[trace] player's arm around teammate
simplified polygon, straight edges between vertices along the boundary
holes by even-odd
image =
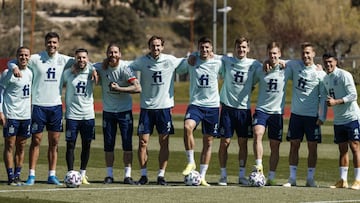
[[[0,115],[1,123],[3,126],[4,146],[3,157],[8,178],[8,185],[23,185],[20,178],[21,170],[23,165],[25,152],[25,147],[27,139],[31,136],[30,130],[31,120],[31,100],[32,72],[27,67],[30,56],[30,50],[25,47],[19,47],[16,54],[17,58],[15,63],[16,63],[22,75],[22,78],[15,78],[11,69],[4,70],[0,80],[1,101],[0,106]],[[15,150],[15,157],[12,156]]]
[[[86,174],[86,170],[90,154],[90,149],[92,140],[95,139],[95,115],[94,110],[93,87],[95,81],[91,79],[93,68],[89,61],[87,49],[80,48],[75,51],[75,64],[72,65],[70,69],[65,70],[61,82],[61,87],[66,86],[65,94],[66,112],[65,110],[66,128],[65,138],[66,142],[66,160],[68,171],[74,170],[74,153],[78,132],[80,132],[81,142],[80,172],[82,179],[82,184],[89,184],[87,175]]]
[[[334,141],[338,146],[340,155],[339,158],[339,162],[340,180],[330,187],[333,188],[348,188],[348,183],[347,179],[349,166],[349,147],[352,153],[354,169],[354,181],[351,188],[355,190],[360,190],[360,141],[359,134],[360,130],[359,121],[360,110],[357,101],[358,96],[355,84],[352,76],[349,72],[337,67],[337,60],[336,56],[330,53],[331,54],[324,54],[323,59],[325,70],[327,74],[324,79],[324,84],[328,94],[327,105],[333,109],[334,113]]]
[[[210,162],[212,145],[214,136],[218,136],[219,108],[220,102],[218,90],[218,74],[222,66],[221,60],[215,59],[214,60],[213,53],[212,41],[206,37],[199,38],[198,45],[199,55],[194,66],[186,68],[190,76],[190,100],[184,120],[184,144],[188,163],[183,171],[183,175],[187,175],[196,168],[194,157],[195,142],[193,132],[200,122],[202,123],[202,132],[203,136],[202,139],[203,146],[200,159],[200,165],[201,185],[206,186],[211,186],[206,181],[205,176]]]

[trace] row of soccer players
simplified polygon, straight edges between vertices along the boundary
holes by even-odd
[[[281,47],[275,42],[268,44],[268,58],[266,69],[256,60],[247,58],[250,44],[249,40],[243,37],[235,40],[234,57],[218,56],[213,54],[211,39],[204,37],[197,42],[199,51],[191,55],[189,59],[179,58],[163,53],[164,39],[158,36],[151,37],[148,42],[150,53],[131,61],[121,60],[120,46],[115,43],[109,43],[104,61],[93,65],[89,63],[87,49],[78,49],[75,53],[75,59],[58,53],[60,36],[52,32],[45,36],[45,51],[30,56],[29,49],[19,48],[17,55],[18,60],[9,63],[9,69],[2,74],[1,85],[4,99],[1,119],[4,125],[5,148],[4,158],[10,184],[19,184],[26,140],[32,133],[32,138],[29,153],[29,176],[25,184],[32,186],[35,182],[35,169],[44,126],[48,129],[49,148],[48,152],[49,166],[48,184],[61,184],[56,176],[57,146],[62,128],[62,115],[61,92],[62,86],[66,85],[65,101],[66,135],[67,146],[66,157],[68,170],[73,170],[74,150],[78,132],[82,139],[82,147],[80,172],[83,178],[83,183],[87,184],[86,168],[90,152],[90,145],[94,135],[93,83],[97,81],[98,75],[102,87],[104,147],[107,173],[104,183],[113,183],[114,147],[118,124],[122,140],[125,184],[148,184],[147,167],[147,144],[155,126],[159,136],[159,168],[157,184],[168,185],[164,178],[169,154],[169,135],[174,132],[170,110],[174,105],[174,73],[188,73],[190,80],[190,99],[184,122],[184,141],[188,163],[182,174],[186,175],[196,168],[194,156],[194,141],[193,132],[198,124],[202,122],[203,146],[200,162],[201,185],[209,186],[205,178],[211,156],[211,149],[214,136],[221,136],[219,155],[221,174],[219,185],[227,185],[226,163],[227,159],[227,149],[234,132],[238,135],[239,151],[239,184],[247,184],[245,169],[247,154],[247,138],[254,137],[255,170],[263,173],[262,158],[263,154],[262,139],[267,127],[271,147],[269,174],[266,184],[274,185],[275,172],[279,157],[279,146],[282,139],[284,98],[286,84],[289,79],[294,81],[292,91],[292,111],[287,138],[291,143],[289,159],[290,165],[290,179],[284,186],[296,186],[296,170],[298,162],[298,149],[305,133],[307,139],[309,152],[307,186],[316,187],[314,176],[317,154],[317,144],[321,139],[320,126],[325,120],[327,106],[333,106],[335,115],[334,122],[335,141],[339,146],[341,179],[333,187],[347,187],[348,151],[348,144],[354,153],[355,179],[352,189],[360,189],[359,157],[359,141],[355,133],[359,130],[358,121],[359,109],[356,102],[356,91],[351,74],[337,67],[336,57],[332,55],[324,55],[324,64],[326,72],[317,69],[314,63],[315,51],[313,45],[305,42],[302,46],[302,60],[281,61]],[[138,157],[141,168],[141,179],[135,182],[131,177],[133,123],[131,93],[140,93],[141,109],[137,133],[139,137]],[[255,114],[251,115],[249,100],[252,88],[257,82],[259,86],[259,93],[256,106]],[[12,153],[15,143],[17,147],[15,169],[13,172]],[[225,79],[219,95],[218,90],[218,73]],[[141,72],[140,83],[136,78],[133,71]],[[32,112],[30,112],[30,98],[32,98]]]

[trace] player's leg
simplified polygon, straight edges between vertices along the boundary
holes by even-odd
[[[95,140],[95,121],[94,119],[91,119],[87,120],[81,121],[80,132],[82,143],[81,157],[80,168],[80,173],[82,177],[82,184],[91,184],[88,182],[88,178],[86,174],[86,170],[90,155],[91,143],[94,138]]]
[[[213,138],[219,136],[219,108],[205,108],[201,111],[205,112],[205,116],[203,118],[202,122],[203,146],[200,159],[200,172],[199,170],[201,177],[201,185],[206,186],[210,186],[206,181],[206,174],[211,158],[212,148]]]
[[[157,179],[157,184],[160,185],[168,185],[165,179],[165,173],[168,162],[169,156],[169,141],[170,135],[174,134],[174,128],[172,122],[171,110],[169,107],[168,109],[164,109],[157,111],[159,112],[155,115],[156,117],[156,123],[155,123],[157,131],[159,135],[159,140],[160,149],[158,157],[159,165],[159,169]]]
[[[14,176],[14,180],[17,185],[19,185],[23,184],[21,181],[20,174],[21,176],[21,170],[24,162],[25,154],[25,148],[28,137],[24,136],[17,136],[16,139],[15,146],[16,144],[15,157],[15,165]]]
[[[308,151],[308,164],[307,177],[306,186],[309,187],[317,187],[314,177],[316,166],[318,154],[317,153],[317,149],[318,141],[307,141]]]
[[[296,186],[297,170],[298,163],[299,159],[299,150],[302,138],[303,138],[305,132],[304,131],[304,126],[305,128],[304,122],[301,117],[297,115],[292,113],[290,117],[288,130],[286,139],[290,142],[290,147],[288,160],[289,162],[289,172],[290,174],[287,183],[283,184],[284,187],[287,187]]]
[[[317,151],[317,147],[318,143],[321,143],[321,129],[319,124],[322,123],[317,117],[303,117],[305,118],[303,123],[305,123],[305,132],[307,141],[308,151],[308,165],[306,182],[306,186],[309,187],[317,187],[317,185],[314,178],[317,161],[318,154]]]
[[[349,160],[348,147],[349,149],[349,140],[348,129],[350,133],[351,132],[353,132],[345,125],[334,125],[334,141],[337,145],[338,143],[339,155],[339,164],[340,180],[335,183],[334,185],[330,186],[330,188],[348,188],[348,184],[347,180],[348,176]]]
[[[222,109],[220,115],[220,142],[218,152],[218,156],[220,168],[220,178],[218,184],[218,185],[225,186],[227,185],[227,168],[226,170],[228,155],[228,147],[229,147],[234,130],[233,129],[233,125],[232,121],[236,119],[235,117],[231,115],[236,109],[233,109],[224,105],[222,105]]]
[[[48,182],[50,184],[62,185],[61,184],[56,175],[56,170],[58,155],[58,145],[60,137],[60,132],[64,131],[63,130],[62,115],[62,105],[57,105],[59,106],[50,107],[46,109],[47,118],[49,118],[47,123],[48,137],[48,161],[49,165]]]
[[[133,118],[131,110],[126,112],[122,113],[119,114],[118,121],[122,142],[123,155],[124,173],[124,184],[131,184],[129,185],[137,184],[133,180],[131,175],[133,158],[133,153],[132,149],[133,149],[132,145],[133,133]]]
[[[239,150],[238,154],[239,168],[238,183],[244,185],[248,185],[248,181],[246,177],[246,165],[248,154],[248,149],[247,145],[248,143],[248,138],[246,137],[238,137],[238,142]]]
[[[157,184],[160,185],[167,185],[167,181],[166,183],[164,176],[165,176],[165,171],[168,163],[169,155],[169,135],[167,134],[159,134],[159,141],[160,149],[158,157],[159,165],[159,170],[157,180]]]
[[[3,157],[7,174],[8,178],[8,185],[10,185],[15,184],[14,179],[14,174],[13,170],[14,166],[13,161],[13,151],[15,147],[16,136],[14,135],[12,136],[6,136],[4,140],[4,146]],[[5,131],[7,130],[4,130],[4,134],[5,136]]]
[[[353,183],[351,188],[356,190],[360,190],[360,142],[357,140],[350,142],[350,146],[353,156],[354,174],[354,183]]]
[[[187,110],[184,122],[184,141],[185,151],[187,158],[187,164],[185,168],[182,172],[183,175],[188,175],[191,171],[196,169],[196,166],[194,157],[194,153],[195,143],[193,132],[201,119],[203,115],[202,114],[198,107],[193,105],[189,105],[187,109]]]
[[[351,122],[351,128],[354,129],[350,132],[355,132],[350,136],[350,138],[349,145],[352,152],[353,157],[354,173],[354,182],[351,187],[351,188],[356,190],[360,190],[360,140],[358,134],[359,133],[354,133],[360,131],[359,126],[359,121],[353,121],[355,122]]]
[[[270,148],[269,169],[268,177],[267,180],[266,185],[271,186],[272,186],[276,185],[275,176],[276,170],[279,160],[279,150],[280,144],[282,140],[283,128],[283,118],[281,114],[274,114],[269,117],[269,118],[267,122],[268,126],[268,133]]]
[[[105,158],[106,172],[107,174],[104,180],[104,184],[110,184],[114,182],[113,174],[114,154],[115,143],[116,141],[117,124],[116,120],[115,113],[107,112],[103,111],[103,134],[104,146]]]
[[[218,156],[220,168],[220,179],[218,183],[218,184],[222,186],[226,186],[227,184],[227,172],[226,168],[228,156],[228,148],[230,144],[231,140],[231,138],[229,138],[221,137],[220,142],[218,153]]]
[[[138,184],[143,185],[148,183],[147,172],[147,168],[148,154],[147,147],[149,142],[150,134],[139,134],[138,154],[138,157],[140,168],[141,177],[139,181],[138,180]]]
[[[35,171],[37,162],[39,155],[40,146],[42,139],[43,133],[42,133],[45,126],[46,118],[46,114],[44,108],[34,105],[33,108],[32,112],[32,116],[31,133],[32,133],[31,142],[29,148],[29,175],[27,181],[24,183],[27,185],[33,185],[35,182]]]
[[[202,142],[203,144],[203,148],[201,153],[200,162],[200,174],[202,181],[201,180],[201,185],[206,186],[210,186],[206,181],[206,174],[211,158],[212,147],[213,139],[213,135],[205,134],[204,133]]]
[[[31,134],[30,130],[31,128],[31,121],[30,119],[28,120],[23,120],[20,122],[20,126],[18,131],[18,135],[16,137],[15,146],[16,144],[15,159],[15,165],[14,178],[16,185],[21,185],[25,184],[21,181],[20,175],[21,177],[21,172],[24,161],[25,154],[25,150],[27,139],[30,138]]]
[[[66,119],[66,133],[65,137],[66,145],[66,159],[67,167],[68,171],[74,170],[74,150],[75,150],[77,134],[78,130],[79,122],[74,120],[68,119]]]
[[[155,120],[156,118],[155,114],[156,114],[154,110],[141,109],[139,120],[138,135],[139,139],[138,146],[138,159],[140,167],[140,170],[141,176],[138,182],[139,185],[143,185],[148,183],[147,172],[148,151],[147,148],[149,141],[151,133],[152,135]]]
[[[253,133],[254,137],[253,144],[253,149],[255,160],[255,164],[253,170],[259,172],[263,173],[263,165],[262,161],[263,153],[263,143],[262,145],[263,135],[265,134],[267,118],[268,120],[269,116],[269,115],[263,112],[259,111],[255,111],[253,118],[253,124],[252,122],[253,128]]]

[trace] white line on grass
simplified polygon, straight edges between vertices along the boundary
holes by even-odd
[[[142,189],[140,190],[149,189],[184,189],[188,188],[195,189],[210,189],[215,188],[213,189],[217,189],[220,187],[211,187],[191,186],[178,186],[172,187],[156,186],[136,187],[129,187],[123,186],[125,187],[110,187],[102,188],[104,187],[92,188],[63,188],[43,189],[33,189],[33,188],[17,190],[18,189],[12,190],[0,190],[0,193],[22,192],[41,192],[60,191],[76,191],[81,190],[85,191],[96,190],[122,190],[126,189],[129,190]],[[234,188],[239,186],[226,186],[228,187],[232,187]]]
[[[356,202],[360,202],[360,199],[356,200],[343,200],[329,201],[319,201],[305,202],[300,202],[303,203],[347,203]]]

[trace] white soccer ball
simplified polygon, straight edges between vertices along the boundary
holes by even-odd
[[[255,187],[261,187],[265,186],[266,182],[266,178],[265,177],[262,173],[256,172],[251,172],[249,176],[249,185]]]
[[[66,187],[71,188],[75,188],[79,187],[82,183],[82,178],[81,174],[77,171],[71,170],[72,171],[68,171],[66,175],[65,174],[64,182],[66,186]]]
[[[184,177],[184,181],[185,185],[190,186],[199,186],[201,182],[201,180],[200,173],[197,171],[194,170],[189,173],[189,174]]]

